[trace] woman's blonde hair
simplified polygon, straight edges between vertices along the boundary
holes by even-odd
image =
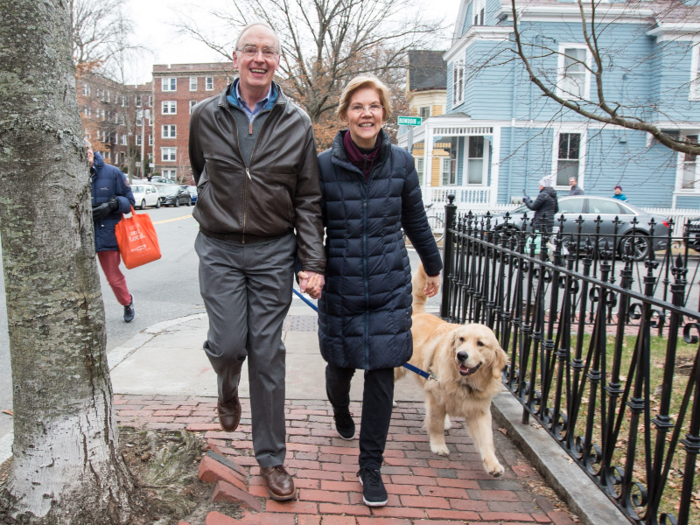
[[[350,101],[354,93],[360,89],[369,88],[376,90],[379,95],[380,102],[384,109],[383,116],[386,122],[392,115],[391,99],[391,95],[388,87],[377,78],[370,76],[359,76],[354,78],[347,84],[340,97],[339,105],[336,112],[339,118],[344,121],[347,121],[347,113]]]

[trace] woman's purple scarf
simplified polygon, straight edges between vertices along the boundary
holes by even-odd
[[[348,130],[343,137],[343,144],[348,160],[362,172],[367,180],[372,168],[379,159],[379,154],[382,141],[381,133],[377,135],[377,140],[375,146],[370,150],[362,150],[354,143]]]

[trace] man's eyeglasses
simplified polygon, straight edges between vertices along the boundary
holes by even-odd
[[[250,58],[256,58],[259,52],[258,47],[251,45],[236,49],[247,57]],[[278,57],[279,53],[276,49],[268,47],[262,48],[263,57],[267,59],[272,59]]]
[[[379,113],[383,111],[383,106],[379,104],[373,104],[366,106],[358,104],[354,104],[349,109],[352,113],[359,114],[363,113],[364,111],[368,111],[374,114]]]

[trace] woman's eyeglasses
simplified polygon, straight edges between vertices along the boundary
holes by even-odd
[[[356,104],[349,107],[349,111],[356,114],[360,114],[366,111],[368,111],[375,114],[379,113],[383,111],[383,106],[379,104],[372,104],[367,106]]]

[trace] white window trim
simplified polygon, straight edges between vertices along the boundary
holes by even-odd
[[[195,91],[197,91],[198,87],[198,77],[190,77],[189,80],[189,90],[190,92]],[[194,84],[194,88],[193,90],[193,86]]]
[[[470,136],[465,136],[464,151],[464,159],[462,163],[462,187],[477,188],[488,187],[488,174],[490,158],[490,148],[492,140],[485,136],[483,136],[484,139],[484,150],[482,172],[482,182],[478,184],[468,182],[469,156],[469,139],[473,136],[482,136],[482,135],[474,135]],[[458,160],[460,154],[458,149],[457,154]]]
[[[162,125],[161,130],[161,137],[164,139],[175,139],[177,134],[177,127],[176,125],[166,124],[167,125]],[[172,128],[175,128],[175,135],[172,135]],[[167,133],[166,135],[166,131],[167,129]]]
[[[213,91],[214,89],[214,77],[205,77],[205,90],[208,91]],[[212,88],[208,87],[209,82],[207,81],[211,80],[211,87]]]
[[[455,60],[452,64],[452,109],[464,103],[464,93],[465,89],[464,74],[464,62],[461,60]],[[462,75],[462,83],[461,90],[458,91],[456,88],[458,84],[457,77],[458,67],[461,71]]]
[[[556,177],[558,164],[559,140],[560,134],[565,133],[576,133],[580,135],[579,156],[578,184],[583,190],[585,182],[584,178],[585,172],[585,164],[587,140],[587,130],[583,129],[560,129],[554,133],[554,136],[552,152],[552,162],[551,175],[555,183],[553,188],[558,191],[566,191],[570,190],[570,185],[556,185]]]
[[[161,107],[161,111],[162,115],[177,115],[177,101],[162,101]],[[175,110],[173,112],[167,111],[169,112],[164,112],[163,109],[167,103],[169,109],[173,106]]]
[[[691,65],[689,93],[689,100],[700,100],[700,80],[698,77],[700,74],[700,41],[694,39],[691,57]]]
[[[574,100],[581,99],[563,91],[560,87],[564,78],[565,54],[565,49],[582,49],[586,50],[586,64],[589,69],[591,67],[592,60],[592,56],[586,44],[576,43],[560,43],[558,51],[557,78],[556,95],[566,100]],[[590,100],[591,78],[591,71],[587,68],[585,72],[584,89],[584,93],[582,99]]]
[[[175,147],[161,147],[161,161],[164,162],[176,162],[177,152],[177,148]],[[170,157],[170,152],[174,149],[174,153],[175,159],[171,160],[165,158],[165,153],[167,149],[168,151],[168,157]]]
[[[472,26],[483,26],[485,23],[485,10],[486,4],[485,0],[472,0]],[[483,20],[480,20],[480,24],[475,23],[475,20],[478,14],[482,10],[484,10],[484,15]]]
[[[176,92],[177,90],[177,77],[163,77],[161,80],[161,91],[164,92]],[[175,89],[170,89],[170,85],[171,83],[170,81],[174,78],[175,80]],[[167,86],[166,84],[167,81]]]
[[[683,177],[685,169],[685,153],[678,152],[678,157],[675,189],[675,193],[686,195],[695,195],[700,193],[700,184],[697,184],[698,187],[694,188],[682,188]],[[689,135],[696,135],[700,136],[700,130],[686,130],[681,133],[681,138],[684,139]],[[696,160],[696,180],[700,180],[700,155]]]

